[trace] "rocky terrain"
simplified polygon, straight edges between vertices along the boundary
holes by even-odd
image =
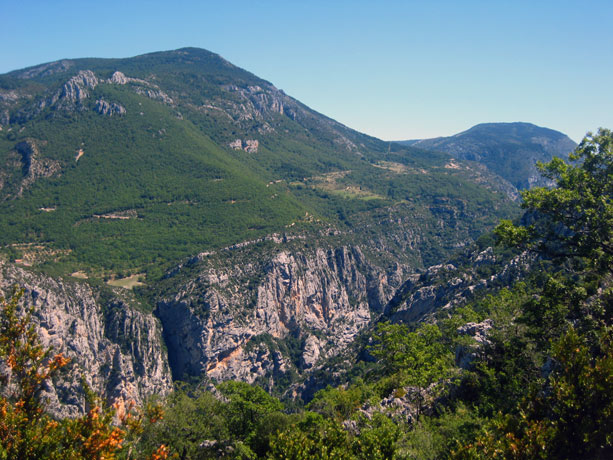
[[[85,406],[85,395],[81,384],[82,378],[89,387],[109,401],[142,403],[147,396],[153,394],[165,394],[173,387],[159,320],[149,313],[144,312],[135,307],[133,299],[123,292],[102,297],[88,284],[81,281],[52,278],[0,261],[0,291],[8,293],[11,287],[17,285],[25,290],[23,305],[35,308],[33,317],[44,346],[52,346],[56,353],[62,353],[71,360],[67,370],[53,386],[48,388],[45,396],[49,401],[49,406],[56,415],[73,416],[82,412]]]
[[[167,278],[164,283],[172,294],[158,303],[156,313],[162,321],[174,376],[205,375],[217,379],[237,378],[251,382],[259,379],[271,385],[284,374],[307,371],[327,357],[335,355],[354,339],[357,333],[383,312],[383,308],[403,279],[403,269],[399,266],[387,272],[369,262],[359,247],[307,248],[279,241],[264,251],[256,246],[234,251],[226,259],[227,265],[215,255],[205,256]],[[295,348],[288,354],[290,343]]]
[[[211,253],[202,253],[171,270],[161,282],[150,301],[155,308],[153,314],[127,290],[93,288],[83,281],[53,278],[2,261],[0,287],[4,292],[17,283],[26,289],[25,303],[35,307],[38,329],[44,342],[74,359],[69,372],[47,396],[57,413],[74,414],[81,410],[84,402],[79,377],[84,376],[91,387],[109,400],[142,401],[148,394],[163,394],[171,388],[173,380],[219,381],[237,379],[259,384],[272,391],[278,391],[291,386],[290,393],[308,400],[316,390],[340,377],[348,369],[329,367],[329,361],[357,351],[354,343],[361,333],[382,319],[404,322],[423,321],[443,309],[463,304],[486,290],[512,284],[528,268],[530,257],[521,254],[511,258],[496,255],[490,247],[413,274],[409,266],[398,264],[387,270],[371,263],[358,246],[311,247],[302,240],[277,236]],[[460,352],[459,362],[470,359],[470,351]]]
[[[410,275],[407,280],[396,292],[395,296],[387,305],[384,313],[386,318],[394,322],[407,322],[422,321],[445,309],[464,304],[474,298],[478,294],[504,286],[511,286],[528,271],[533,257],[528,253],[523,253],[510,258],[495,255],[494,250],[490,246],[482,251],[471,252],[465,260],[453,260],[447,263],[432,266],[423,272]]]

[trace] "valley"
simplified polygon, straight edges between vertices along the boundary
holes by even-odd
[[[431,433],[421,424],[471,414],[466,426],[483,426],[501,406],[494,385],[519,393],[518,384],[495,379],[524,371],[505,367],[509,354],[524,357],[534,375],[553,352],[533,336],[540,324],[534,317],[515,323],[537,299],[575,299],[595,322],[609,320],[594,305],[609,309],[609,261],[602,259],[603,272],[584,265],[572,276],[538,246],[527,247],[528,233],[548,212],[538,198],[556,191],[567,169],[553,169],[541,179],[534,162],[566,161],[577,145],[562,133],[526,123],[481,124],[453,137],[391,143],[362,134],[316,112],[268,82],[203,49],[185,48],[122,59],[67,59],[0,75],[0,289],[7,297],[13,285],[24,288],[22,303],[33,307],[32,319],[43,344],[71,359],[68,369],[42,391],[50,412],[59,418],[86,415],[88,403],[79,375],[105,401],[146,407],[150,400],[168,400],[168,412],[181,419],[182,404],[230,405],[245,398],[272,409],[257,417],[277,416],[279,432],[253,434],[264,427],[259,418],[234,437],[211,433],[188,448],[213,459],[244,447],[247,459],[310,443],[329,443],[326,422],[344,439],[359,440],[362,433],[408,439],[389,424],[405,427],[404,433]],[[573,311],[551,309],[552,324],[581,323]],[[468,452],[478,429],[468,427],[454,448]],[[487,362],[495,372],[470,364],[490,357],[482,351],[490,346],[500,353]],[[149,452],[157,432],[144,430],[142,450]],[[565,283],[573,276],[587,287],[574,291]],[[553,225],[548,238],[564,233]],[[355,443],[360,458],[372,458]]]

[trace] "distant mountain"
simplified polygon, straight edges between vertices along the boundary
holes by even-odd
[[[575,149],[576,143],[563,133],[528,123],[515,122],[517,123],[486,123],[477,125],[454,136],[420,140],[400,141],[404,145],[445,152],[458,159],[480,162],[493,172],[507,180],[518,189],[523,189],[545,184],[535,166],[537,161],[546,162],[550,160],[555,156],[565,158]]]

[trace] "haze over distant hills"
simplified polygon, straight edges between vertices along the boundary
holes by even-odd
[[[465,131],[449,137],[404,141],[398,142],[404,145],[445,152],[458,159],[476,161],[485,165],[488,169],[506,179],[518,189],[523,189],[545,184],[535,166],[537,161],[546,162],[555,156],[565,158],[574,150],[577,144],[564,134],[554,130],[537,126],[529,123],[516,122],[514,123],[485,123],[477,125]]]

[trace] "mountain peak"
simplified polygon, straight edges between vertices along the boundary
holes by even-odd
[[[500,123],[485,123],[479,124],[452,136],[403,142],[406,144],[421,148],[441,151],[449,154],[458,159],[480,162],[489,169],[508,181],[518,189],[523,189],[545,184],[535,166],[537,161],[546,162],[556,156],[565,157],[576,148],[576,143],[563,133],[526,122],[502,122]]]

